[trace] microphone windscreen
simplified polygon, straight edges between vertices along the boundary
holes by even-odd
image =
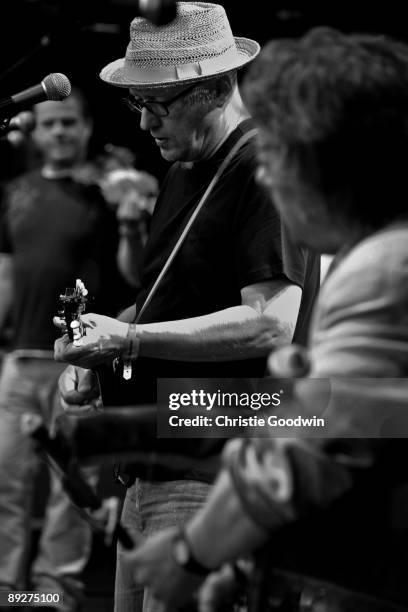
[[[68,78],[64,74],[60,73],[51,73],[43,79],[42,83],[45,89],[48,99],[54,101],[60,101],[64,99],[70,95],[71,91],[71,84]]]

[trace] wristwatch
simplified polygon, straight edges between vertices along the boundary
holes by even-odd
[[[188,541],[184,530],[180,528],[173,538],[172,543],[172,556],[177,565],[186,571],[201,576],[207,576],[212,570],[205,567],[196,559],[195,559]]]

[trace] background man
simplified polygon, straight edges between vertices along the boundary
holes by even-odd
[[[34,108],[36,124],[32,139],[44,157],[41,168],[22,175],[7,186],[3,204],[3,214],[0,225],[0,329],[10,317],[13,335],[9,352],[4,359],[0,381],[0,586],[11,589],[24,588],[30,537],[30,515],[37,464],[31,443],[20,433],[20,419],[23,412],[38,412],[51,427],[60,408],[56,384],[63,367],[53,360],[52,348],[56,333],[51,321],[57,307],[59,294],[81,277],[93,294],[102,311],[114,315],[129,297],[130,291],[120,277],[116,264],[118,241],[115,213],[107,208],[97,186],[76,180],[86,160],[88,143],[92,132],[92,123],[83,94],[76,89],[64,102],[44,102]],[[52,478],[50,495],[39,545],[38,554],[31,568],[31,585],[38,590],[63,592],[64,610],[75,610],[79,604],[81,586],[79,576],[89,557],[91,541],[89,528],[71,505],[56,478]]]
[[[66,336],[56,342],[55,353],[57,359],[88,368],[131,349],[136,383],[127,399],[132,404],[155,401],[157,379],[163,377],[217,378],[264,376],[266,355],[270,350],[295,338],[304,342],[312,302],[319,283],[319,261],[305,251],[293,246],[265,191],[256,184],[255,144],[250,139],[243,144],[222,175],[202,209],[154,297],[136,326],[93,314],[83,316],[87,334],[81,347],[73,347]],[[140,309],[179,236],[220,165],[234,145],[253,128],[237,86],[237,69],[252,61],[259,51],[259,44],[246,38],[233,38],[224,8],[214,4],[182,2],[178,6],[178,16],[170,25],[158,28],[138,17],[131,23],[131,38],[125,57],[106,66],[100,75],[105,82],[131,90],[130,104],[140,115],[140,126],[152,135],[163,157],[173,163],[158,197],[145,250],[141,275],[142,288],[137,297],[136,312]],[[162,482],[154,482],[155,474],[150,470],[129,489],[122,517],[125,524],[147,535],[167,525],[183,524],[204,501],[215,472],[214,464],[199,471],[186,470],[175,477],[170,470]],[[139,610],[137,589],[119,551],[116,594],[116,610]],[[80,391],[84,373],[71,369],[61,379],[61,392],[68,403],[90,403],[87,394]],[[160,609],[147,595],[143,608],[145,612]],[[219,452],[223,442],[214,440],[214,455]],[[158,441],[152,441],[152,448],[160,449]]]

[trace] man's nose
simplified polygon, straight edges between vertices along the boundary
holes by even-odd
[[[65,127],[63,123],[61,122],[55,122],[52,127],[52,134],[55,136],[57,136],[65,133]]]
[[[141,112],[140,125],[141,129],[148,132],[151,128],[156,127],[160,124],[161,118],[156,116],[145,107],[143,107]]]

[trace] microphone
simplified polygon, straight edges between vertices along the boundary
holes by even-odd
[[[159,26],[166,25],[175,19],[177,12],[177,5],[175,0],[139,0],[139,9],[140,15],[151,21],[154,25]]]
[[[0,116],[5,116],[14,115],[17,111],[25,108],[29,108],[36,103],[48,100],[57,101],[61,101],[70,95],[71,91],[71,85],[69,80],[64,74],[58,73],[51,73],[42,80],[41,83],[26,89],[14,95],[4,98],[0,100]]]

